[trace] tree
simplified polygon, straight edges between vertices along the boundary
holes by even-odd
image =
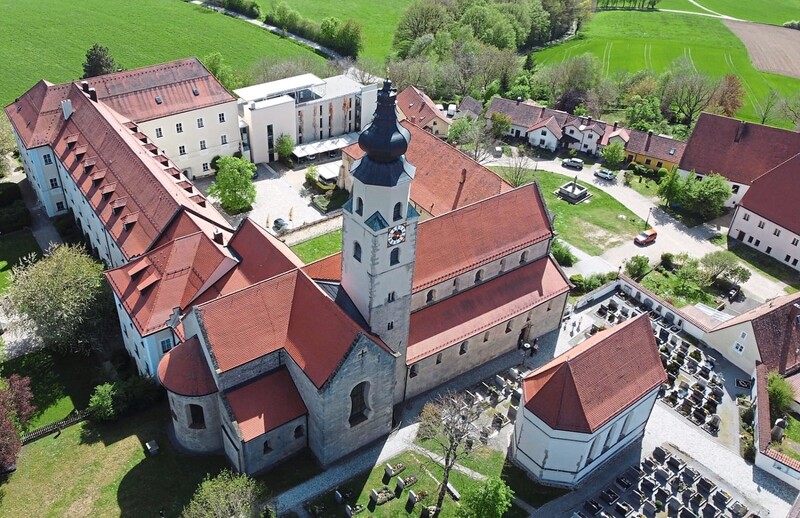
[[[698,114],[709,106],[717,90],[717,83],[705,74],[697,71],[689,60],[682,58],[673,63],[669,70],[665,74],[665,79],[662,96],[662,104],[671,108],[676,115],[677,120],[689,127],[693,124]]]
[[[505,168],[505,172],[504,176],[509,183],[514,187],[522,186],[530,181],[530,161],[526,154],[524,146],[519,146],[515,155],[510,158],[509,165]]]
[[[261,516],[261,502],[266,499],[266,489],[262,482],[252,479],[245,474],[235,474],[227,469],[223,469],[216,477],[206,476],[195,492],[190,502],[182,511],[181,518],[247,518]]]
[[[702,267],[703,273],[707,278],[708,284],[712,284],[716,280],[721,277],[725,277],[735,268],[739,265],[739,261],[737,257],[733,252],[726,250],[719,250],[707,254],[702,257],[700,261]]]
[[[800,92],[799,92],[787,98],[781,100],[780,106],[780,110],[784,117],[786,118],[795,125],[796,129],[800,130]]]
[[[756,102],[756,113],[759,118],[760,123],[763,125],[773,121],[774,117],[779,106],[781,98],[779,94],[774,88],[770,87],[769,91],[761,102]]]
[[[108,48],[95,43],[87,52],[85,61],[83,65],[83,79],[89,78],[111,73],[117,71],[119,67],[110,53]]]
[[[65,244],[51,247],[40,261],[31,256],[25,257],[13,271],[15,281],[9,289],[8,295],[15,310],[26,317],[43,343],[45,347],[62,352],[88,352],[95,343],[101,343],[104,320],[108,317],[108,323],[112,322],[113,316],[109,317],[107,309],[110,305],[112,313],[114,305],[103,279],[103,265],[93,260],[81,245]]]
[[[14,465],[21,448],[20,432],[26,430],[30,420],[37,409],[32,404],[33,397],[30,388],[30,378],[13,374],[7,379],[0,378],[0,467],[6,467]]]
[[[463,395],[449,392],[439,396],[431,402],[426,404],[420,416],[419,432],[420,438],[429,439],[434,445],[435,452],[443,457],[443,473],[436,500],[436,510],[432,518],[438,517],[446,494],[450,474],[458,460],[469,455],[471,450],[467,440],[475,428],[474,423],[480,415],[480,410],[478,406],[469,404]]]
[[[448,131],[448,141],[456,147],[465,146],[464,152],[479,162],[485,161],[491,154],[487,149],[488,143],[488,133],[485,123],[480,119],[473,119],[467,116],[458,119],[453,123]]]
[[[492,135],[496,138],[500,138],[510,131],[512,122],[509,116],[500,112],[496,112],[492,114],[490,119]]]
[[[601,151],[601,155],[608,167],[615,169],[625,160],[625,151],[623,145],[619,142],[615,141],[608,145]]]
[[[662,129],[666,129],[666,122],[661,110],[659,98],[653,95],[644,97],[634,95],[631,99],[628,107],[625,112],[628,127],[644,131],[651,131],[661,132]]]
[[[465,493],[461,501],[461,506],[458,516],[464,518],[502,518],[506,512],[510,509],[514,493],[506,483],[498,477],[490,477]]]
[[[225,62],[223,56],[218,52],[212,52],[200,59],[203,64],[213,76],[229,90],[233,90],[241,86],[242,81]]]
[[[218,161],[218,170],[215,181],[210,186],[208,192],[211,196],[219,198],[223,208],[230,213],[239,213],[250,209],[256,198],[256,190],[253,182],[253,178],[256,168],[255,164],[244,158],[230,157],[221,157]]]
[[[715,173],[704,177],[702,181],[694,179],[693,175],[688,175],[692,178],[688,182],[688,186],[682,194],[682,202],[688,210],[700,216],[703,220],[707,221],[719,216],[722,212],[725,203],[730,197],[732,193],[731,187],[725,178],[720,175]]]
[[[771,422],[780,417],[786,415],[795,399],[795,391],[791,384],[776,371],[768,372],[767,383]]]
[[[650,270],[650,265],[648,257],[643,255],[637,255],[632,257],[625,262],[625,274],[636,280],[643,278]]]
[[[338,52],[345,56],[356,57],[363,47],[362,28],[360,24],[351,19],[347,19],[343,23],[339,24],[336,34],[335,40],[335,47]]]
[[[723,114],[729,117],[733,117],[742,105],[745,92],[740,79],[735,75],[729,74],[724,76],[717,91],[714,103],[719,106]]]
[[[280,160],[285,161],[289,161],[294,151],[294,143],[290,135],[282,134],[277,139],[275,148],[277,153]]]
[[[658,195],[668,207],[680,201],[683,183],[680,174],[676,168],[667,173],[665,177],[661,181],[657,188],[657,193]]]
[[[434,0],[415,0],[405,11],[399,21],[394,37],[394,46],[401,58],[405,57],[410,46],[416,39],[425,34],[435,34],[450,23],[451,19],[444,5]]]

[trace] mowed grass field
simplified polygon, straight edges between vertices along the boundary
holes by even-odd
[[[40,0],[36,2],[23,2],[12,0],[0,0],[0,61],[3,65],[3,72],[0,76],[0,104],[6,105],[43,78],[55,83],[64,82],[80,78],[86,51],[94,42],[106,46],[118,63],[129,69],[192,56],[202,57],[210,52],[219,51],[229,65],[238,70],[247,70],[261,58],[269,56],[288,58],[299,56],[317,56],[312,51],[244,22],[180,0],[84,0],[80,2],[57,0]]]
[[[697,3],[717,13],[745,20],[769,24],[780,25],[787,21],[800,19],[800,0],[697,0]],[[663,1],[657,5],[661,9]]]
[[[800,89],[800,79],[757,71],[751,63],[745,46],[719,19],[687,14],[660,12],[608,11],[596,13],[583,30],[584,37],[538,52],[535,59],[543,64],[560,62],[569,57],[591,52],[601,60],[603,67],[602,73],[607,76],[619,70],[633,72],[648,68],[660,73],[674,60],[681,57],[689,58],[697,69],[717,77],[731,73],[740,76],[747,94],[743,106],[737,115],[745,120],[757,121],[756,107],[768,93],[771,86],[784,95],[788,95]]]
[[[288,5],[299,12],[303,17],[314,21],[318,23],[328,17],[335,17],[341,20],[351,17],[362,24],[364,48],[360,56],[383,63],[385,58],[390,52],[396,27],[402,14],[412,0],[345,0],[341,1],[319,0],[286,0]],[[264,14],[281,1],[279,0],[258,0]]]

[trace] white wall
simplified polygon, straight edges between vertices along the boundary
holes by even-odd
[[[779,479],[789,484],[795,488],[800,490],[800,472],[767,456],[759,451],[757,451],[756,456],[755,465],[760,468]]]
[[[62,184],[57,167],[58,161],[50,146],[37,147],[29,150],[25,148],[15,131],[14,132],[23,167],[30,184],[49,217],[68,212],[68,208],[62,188]],[[51,184],[51,180],[55,180],[55,185]],[[48,158],[51,164],[45,163]]]
[[[242,103],[241,108],[241,115],[248,128],[248,136],[251,156],[250,158],[253,163],[265,163],[277,158],[274,148],[280,135],[288,135],[296,144],[298,139],[296,122],[297,116],[294,99],[289,96],[283,96],[278,98],[254,103]],[[271,158],[268,137],[268,129],[272,124],[273,134],[273,155]]]
[[[720,329],[706,334],[704,341],[711,347],[744,372],[752,372],[755,368],[755,362],[761,359],[754,335],[751,323],[749,321],[741,324]],[[735,347],[737,343],[744,349],[739,353]]]
[[[555,151],[558,145],[558,140],[550,130],[546,128],[539,128],[528,133],[528,140],[531,146],[549,149],[551,151]]]
[[[116,306],[125,347],[135,364],[139,373],[144,376],[155,377],[160,360],[164,357],[161,344],[162,340],[169,340],[172,348],[176,345],[176,341],[171,330],[167,328],[143,337],[139,333],[116,294],[114,294],[114,301]]]
[[[748,210],[740,205],[736,210],[729,231],[730,236],[759,251],[770,256],[788,266],[800,271],[800,236]],[[780,233],[776,237],[775,232]]]

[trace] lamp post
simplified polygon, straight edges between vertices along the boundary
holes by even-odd
[[[650,215],[651,217],[652,212],[654,207],[650,207],[648,211],[648,214],[645,222],[644,229],[646,230],[648,226]]]

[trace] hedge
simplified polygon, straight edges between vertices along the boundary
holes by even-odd
[[[0,234],[13,232],[31,225],[31,216],[23,200],[16,200],[6,207],[0,208]]]
[[[22,199],[22,194],[18,184],[11,182],[0,183],[0,207],[5,207],[9,205],[14,201]]]

